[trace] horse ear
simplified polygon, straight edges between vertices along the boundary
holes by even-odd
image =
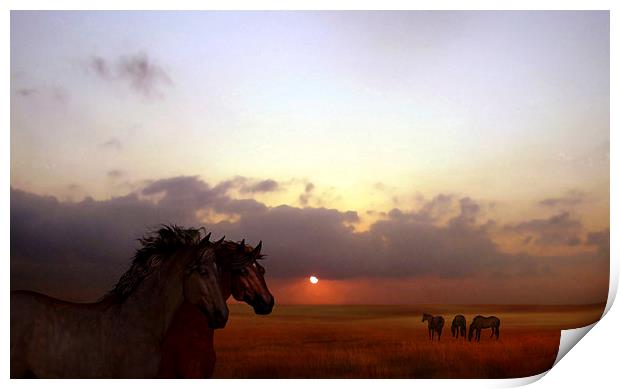
[[[238,250],[241,252],[245,252],[245,240],[244,238],[238,246]]]
[[[204,248],[209,247],[210,243],[211,243],[209,239],[210,239],[211,233],[210,233],[202,239],[199,243],[199,247],[202,248]]]
[[[218,247],[224,242],[225,236],[223,236],[220,240],[213,243],[214,247],[216,248]]]
[[[251,252],[250,256],[252,259],[256,259],[260,256],[260,252],[262,247],[262,240],[261,240],[254,250]]]

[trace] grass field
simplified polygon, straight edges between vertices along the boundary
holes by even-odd
[[[256,316],[248,305],[231,305],[231,316],[225,329],[216,331],[215,342],[217,361],[214,378],[508,378],[529,376],[543,372],[551,368],[557,354],[561,329],[580,327],[597,321],[605,305],[573,306],[408,306],[276,306],[270,316]],[[465,314],[468,324],[475,314],[498,316],[502,320],[500,340],[490,339],[490,329],[483,330],[481,343],[451,338],[450,327],[453,316],[458,313]],[[430,342],[426,325],[421,321],[421,312],[443,315],[446,320],[441,342]]]

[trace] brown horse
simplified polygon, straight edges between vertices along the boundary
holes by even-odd
[[[499,338],[500,320],[494,316],[486,317],[478,315],[471,322],[468,336],[468,340],[471,341],[474,331],[476,331],[476,339],[479,343],[481,335],[481,330],[485,328],[492,328],[491,338],[495,335],[497,340]]]
[[[429,314],[425,313],[423,315],[422,322],[428,321],[429,339],[434,340],[434,334],[437,333],[439,342],[441,336],[442,330],[445,322],[442,316],[433,316]]]
[[[212,376],[216,360],[216,356],[213,344],[214,338],[214,331],[209,326],[208,320],[190,304],[185,304],[179,308],[165,337],[162,349],[162,363],[158,374],[159,378],[208,378]],[[220,271],[219,280],[222,293],[225,299],[232,295],[237,301],[244,301],[253,307],[256,314],[265,315],[271,313],[274,303],[274,299],[268,289],[264,279],[265,269],[256,260],[263,258],[260,253],[262,242],[254,249],[243,241],[239,243],[227,241],[220,245],[216,253],[216,262]]]
[[[462,315],[456,315],[453,320],[452,322],[451,329],[452,336],[457,338],[458,340],[459,335],[464,338],[466,337],[466,320],[464,316]]]

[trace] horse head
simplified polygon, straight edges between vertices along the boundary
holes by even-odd
[[[433,316],[429,314],[425,313],[424,313],[422,318],[422,322],[428,321],[431,322]]]
[[[210,328],[223,328],[226,324],[229,312],[224,298],[221,292],[215,260],[215,253],[218,246],[222,243],[223,239],[215,243],[209,241],[210,234],[204,238],[193,248],[194,252],[193,258],[185,270],[185,276],[183,286],[184,295],[185,299],[199,308],[205,315],[208,319]]]
[[[473,318],[469,328],[468,337],[468,341],[472,341],[471,340],[473,336],[474,330],[476,330],[480,328],[480,321],[482,317],[482,316],[479,315]]]
[[[230,276],[229,281],[230,292],[237,301],[242,301],[252,306],[256,314],[265,315],[271,313],[274,305],[274,298],[268,288],[264,277],[265,271],[264,267],[256,261],[265,257],[260,254],[262,246],[262,240],[255,248],[246,244],[244,239],[240,243],[228,242],[218,248],[218,264],[220,265],[222,272],[228,272]]]

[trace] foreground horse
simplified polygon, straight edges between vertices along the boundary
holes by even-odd
[[[214,339],[214,330],[209,328],[208,321],[195,307],[189,304],[184,304],[177,312],[165,337],[162,349],[162,363],[158,374],[159,378],[208,378],[212,376],[215,367],[216,357],[213,343]],[[216,262],[220,271],[220,285],[224,298],[228,298],[231,294],[237,301],[244,301],[253,307],[256,314],[265,315],[271,313],[274,303],[274,299],[268,289],[264,279],[265,269],[256,261],[263,257],[260,253],[262,242],[254,249],[243,241],[239,244],[227,240],[216,249]]]
[[[434,334],[437,333],[439,342],[441,336],[442,330],[445,322],[442,316],[433,316],[429,314],[425,313],[423,315],[422,322],[428,321],[429,338],[432,340],[434,339]]]
[[[494,316],[486,317],[478,315],[473,319],[469,329],[468,340],[471,341],[474,331],[476,331],[476,339],[479,343],[481,335],[481,330],[485,328],[492,328],[491,338],[495,335],[497,340],[499,338],[500,320]]]
[[[136,252],[131,267],[120,279],[113,290],[96,303],[82,304],[66,302],[42,294],[25,291],[11,292],[11,378],[24,376],[86,378],[155,377],[160,363],[161,343],[176,311],[185,302],[197,308],[213,328],[221,328],[227,323],[228,309],[219,287],[214,260],[216,247],[209,242],[209,237],[201,238],[200,230],[182,228],[175,226],[164,226],[158,232],[140,240],[142,247]]]
[[[459,338],[459,335],[464,338],[465,338],[466,334],[466,320],[464,316],[462,315],[456,315],[453,320],[452,323],[451,328],[451,332],[453,337]]]

